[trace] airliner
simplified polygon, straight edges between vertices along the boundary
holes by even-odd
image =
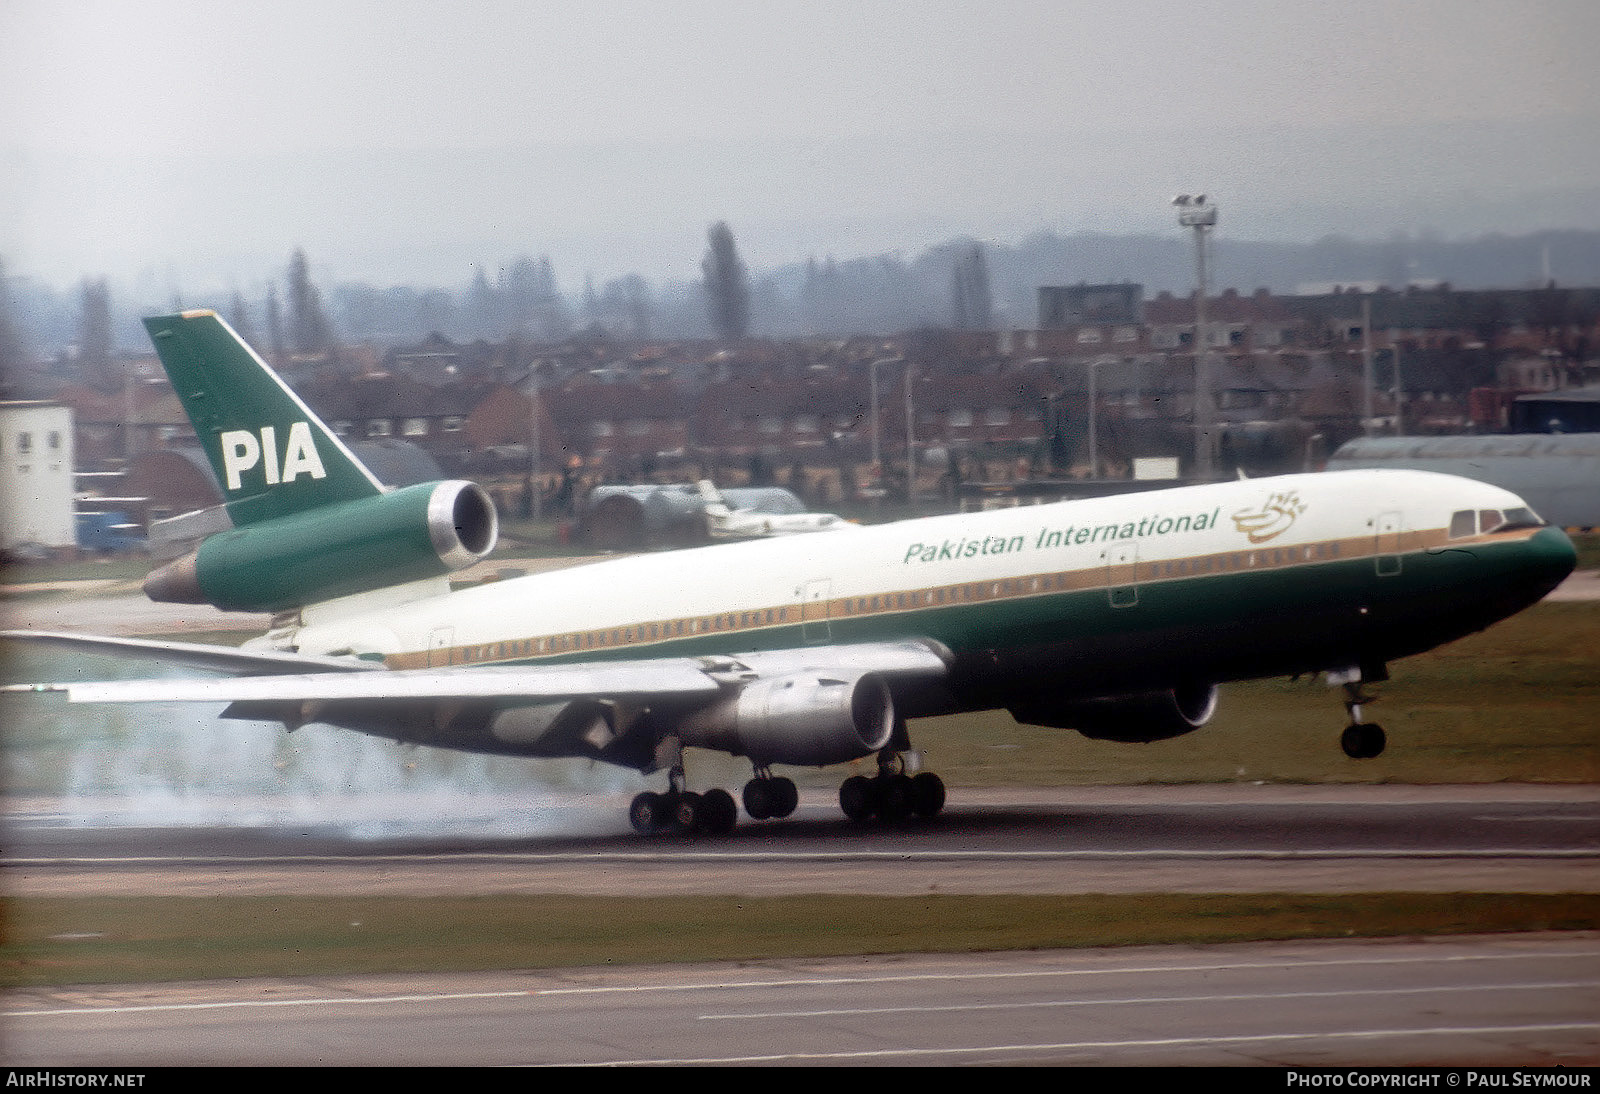
[[[855,529],[856,525],[835,514],[821,513],[771,514],[748,509],[730,509],[724,497],[711,480],[702,480],[696,484],[696,491],[702,499],[710,538],[717,540],[754,538]]]
[[[402,742],[523,757],[582,757],[665,777],[665,788],[639,793],[628,813],[637,831],[727,832],[738,824],[739,804],[727,789],[689,790],[686,750],[721,750],[751,763],[741,805],[752,820],[789,816],[798,803],[794,781],[773,769],[877,761],[839,786],[842,812],[860,822],[936,815],[945,805],[945,786],[911,748],[909,720],[964,711],[1005,710],[1019,721],[1118,742],[1152,742],[1199,730],[1214,714],[1220,682],[1318,672],[1343,689],[1349,720],[1340,744],[1352,761],[1379,755],[1387,734],[1361,712],[1390,663],[1480,630],[1537,602],[1575,567],[1575,548],[1562,530],[1546,525],[1512,492],[1429,472],[1362,470],[1225,482],[624,557],[501,581],[453,587],[449,575],[488,555],[497,541],[497,512],[481,487],[461,480],[387,489],[219,316],[208,310],[145,319],[149,334],[219,478],[231,526],[147,577],[145,591],[156,600],[272,614],[269,631],[237,648],[63,634],[22,634],[27,641],[162,660],[209,674],[180,679],[13,685],[13,690],[64,691],[71,702],[221,702],[223,717],[338,726]]]

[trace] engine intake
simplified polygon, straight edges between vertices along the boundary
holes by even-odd
[[[210,535],[197,550],[149,574],[143,586],[150,599],[164,602],[206,604],[232,611],[277,611],[396,584],[439,576],[473,563],[492,551],[498,536],[498,518],[491,498],[474,482],[451,480],[412,486],[379,495],[328,505]]]
[[[806,766],[824,766],[856,759],[886,747],[894,728],[894,703],[885,681],[873,674],[845,675],[809,672],[757,680],[729,697],[685,717],[678,725],[679,738],[687,745],[719,749],[748,757],[758,765],[777,763]]]

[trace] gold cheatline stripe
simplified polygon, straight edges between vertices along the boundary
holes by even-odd
[[[1449,543],[1459,546],[1528,538],[1539,529],[1522,529],[1450,540],[1445,529],[1398,533],[1396,550],[1378,551],[1376,534],[1281,547],[1259,546],[1173,559],[1137,560],[1122,565],[1106,562],[1092,568],[962,582],[887,593],[863,594],[821,601],[624,624],[588,631],[572,631],[390,655],[384,659],[391,669],[458,666],[563,656],[579,652],[658,644],[679,639],[872,617],[930,608],[939,608],[1173,581],[1414,552]],[[448,655],[441,665],[431,661],[441,655]]]

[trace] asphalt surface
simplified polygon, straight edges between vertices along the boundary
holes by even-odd
[[[0,890],[10,894],[513,893],[986,893],[1350,891],[1592,891],[1600,877],[1600,787],[1491,785],[1450,787],[1230,786],[953,791],[940,817],[893,826],[852,824],[819,792],[806,791],[796,815],[782,822],[745,822],[729,836],[637,836],[625,828],[625,799],[505,795],[417,800],[393,794],[330,802],[315,817],[273,817],[251,802],[230,801],[238,821],[214,812],[152,826],[145,811],[90,810],[83,801],[9,800]],[[544,822],[539,835],[504,826],[517,815],[537,811]]]
[[[659,1065],[1137,1065],[1317,1067],[1592,1067],[1600,1058],[1600,939],[1591,933],[923,956],[415,976],[376,976],[17,991],[0,994],[6,1063],[12,1067],[97,1066],[134,1071],[158,1065],[646,1066]],[[1428,1086],[1490,1085],[1438,1074]],[[1524,1073],[1522,1086],[1550,1077]]]

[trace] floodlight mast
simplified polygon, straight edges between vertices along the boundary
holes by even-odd
[[[1207,292],[1206,231],[1216,226],[1218,211],[1215,203],[1208,203],[1205,194],[1194,195],[1180,194],[1171,201],[1177,207],[1180,226],[1193,229],[1195,234],[1196,280],[1194,375],[1195,467],[1196,479],[1207,482],[1215,478],[1216,430],[1216,415],[1207,336]]]

